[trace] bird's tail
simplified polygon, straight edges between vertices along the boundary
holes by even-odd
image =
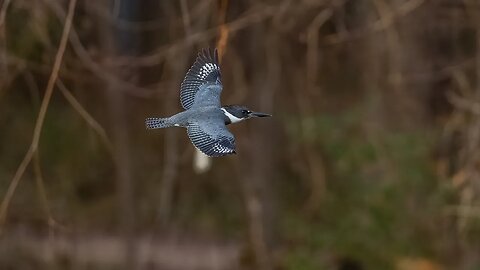
[[[170,127],[172,126],[172,123],[170,122],[168,118],[146,118],[145,123],[147,129],[154,129]]]

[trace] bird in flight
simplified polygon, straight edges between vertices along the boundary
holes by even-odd
[[[263,113],[251,111],[246,106],[236,105],[221,106],[220,97],[223,88],[221,80],[221,76],[220,67],[218,61],[218,53],[216,49],[212,52],[208,49],[203,49],[198,55],[195,62],[188,71],[180,87],[180,101],[182,106],[185,110],[170,117],[164,118],[147,118],[145,122],[147,129],[154,129],[172,127],[182,127],[187,129],[187,133],[191,141],[195,147],[208,156],[213,157],[223,156],[231,154],[235,154],[235,139],[233,134],[227,129],[226,125],[239,122],[254,117],[270,117],[271,115]]]

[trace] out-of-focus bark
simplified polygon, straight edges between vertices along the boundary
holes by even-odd
[[[364,101],[366,105],[365,120],[362,121],[366,138],[372,145],[377,154],[383,157],[379,165],[387,172],[391,171],[387,169],[391,166],[388,156],[380,142],[387,128],[387,119],[389,114],[395,115],[387,109],[402,107],[397,104],[395,96],[402,95],[398,78],[401,73],[398,61],[397,51],[399,44],[396,44],[398,36],[396,30],[390,28],[396,26],[389,20],[393,20],[391,12],[387,3],[383,0],[363,1],[363,4],[358,3],[358,8],[364,11],[356,18],[363,23],[376,20],[383,25],[390,25],[385,30],[377,35],[373,35],[359,42],[362,52],[358,54],[360,59],[357,65],[365,67],[362,73],[362,85],[366,92]],[[389,99],[389,94],[394,96]],[[390,102],[395,103],[387,106]],[[394,92],[389,90],[394,88]]]
[[[178,169],[179,152],[182,150],[178,147],[177,129],[165,129],[165,139],[163,172],[159,200],[158,215],[161,225],[165,228],[169,223],[173,206],[173,195]],[[180,4],[180,12],[171,2],[162,2],[161,7],[163,14],[168,17],[167,21],[180,17],[182,18],[184,33],[178,33],[174,24],[164,30],[171,40],[176,39],[191,33],[190,16],[187,1],[182,0]],[[187,67],[185,65],[185,57],[177,53],[167,55],[165,62],[165,70],[169,70],[173,75],[172,81],[180,82]],[[171,115],[178,111],[179,97],[179,84],[173,84],[175,88],[167,90],[161,100],[165,115]]]
[[[2,77],[8,78],[7,67],[7,63],[6,58],[7,54],[6,50],[6,33],[5,28],[6,30],[5,23],[6,13],[11,0],[4,0],[0,5],[0,74],[2,74]],[[0,98],[4,85],[2,84],[4,84],[3,80],[1,81],[0,82]]]
[[[124,259],[123,269],[136,269],[136,250],[134,238],[135,218],[134,206],[135,204],[132,181],[133,177],[130,138],[129,134],[130,126],[128,122],[129,117],[129,104],[126,96],[113,85],[105,81],[106,96],[108,108],[110,115],[110,136],[113,142],[114,161],[116,170],[118,202],[118,218],[120,226],[120,230],[124,238],[124,250],[125,254]],[[109,27],[103,25],[99,29],[104,54],[112,58],[116,56],[129,55],[135,52],[136,48],[134,44],[135,40],[128,32],[117,31]],[[138,7],[138,3],[134,0],[114,0],[107,1],[106,10],[111,10],[114,5],[119,5],[118,10],[118,18],[128,21],[133,19]],[[136,71],[128,68],[110,70],[120,77],[132,79]]]
[[[316,99],[322,98],[322,92],[318,82],[319,69],[321,64],[322,52],[319,46],[319,41],[320,29],[330,18],[332,14],[331,9],[325,9],[317,14],[310,23],[306,31],[307,40],[306,65],[305,75],[306,93],[301,91],[294,91],[296,96],[299,111],[304,117],[299,122],[299,129],[303,138],[307,138],[310,131],[312,130],[311,121],[309,122],[307,116],[313,115],[318,106]],[[315,141],[306,141],[302,146],[302,155],[305,159],[308,169],[307,177],[310,185],[310,193],[305,206],[306,210],[311,214],[317,212],[326,189],[326,177],[324,161],[319,151],[311,151],[312,144],[321,144],[315,137]]]
[[[244,154],[237,155],[244,160],[236,165],[239,172],[246,212],[249,245],[248,249],[254,257],[255,269],[267,270],[272,268],[272,255],[271,251],[277,229],[275,225],[275,187],[273,183],[274,175],[274,165],[276,161],[274,152],[275,134],[273,122],[261,121],[250,121],[251,130],[248,135],[244,135],[245,148],[249,150],[248,155]],[[253,106],[255,110],[273,113],[273,102],[274,94],[279,85],[279,79],[281,75],[281,68],[278,57],[279,47],[275,45],[278,41],[274,35],[261,36],[260,32],[256,32],[250,37],[264,42],[266,46],[247,51],[248,55],[244,53],[245,59],[264,59],[267,63],[264,70],[252,70],[253,78],[250,85]]]
[[[478,218],[478,208],[480,192],[480,154],[479,150],[480,146],[480,115],[476,113],[474,108],[479,106],[480,97],[480,12],[478,2],[469,0],[463,1],[458,0],[459,4],[465,4],[469,20],[475,27],[476,32],[475,34],[476,48],[474,72],[474,80],[471,84],[466,72],[458,71],[454,74],[459,88],[461,103],[466,107],[460,106],[460,104],[454,102],[458,109],[463,109],[467,108],[467,111],[463,111],[465,119],[464,125],[459,127],[463,138],[459,155],[459,168],[452,179],[453,184],[458,188],[459,204],[456,209],[459,246],[461,257],[459,260],[464,269],[472,268],[479,264],[480,260],[478,256],[479,248],[478,244],[469,239],[471,225],[475,223],[474,219]]]
[[[164,158],[162,180],[159,196],[158,217],[163,228],[169,224],[171,216],[173,201],[173,194],[178,168],[177,169],[180,149],[178,146],[177,134],[178,130],[172,129],[165,130],[164,149]],[[162,105],[165,109],[166,116],[177,110],[175,109],[178,102],[178,94],[174,91],[168,91],[163,100]],[[183,66],[172,56],[166,59],[171,69],[174,70],[174,74],[182,74],[180,66]]]

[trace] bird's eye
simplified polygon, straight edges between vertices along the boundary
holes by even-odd
[[[250,112],[247,110],[242,110],[243,115],[244,114],[248,114]]]

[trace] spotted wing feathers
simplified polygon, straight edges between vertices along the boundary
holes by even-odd
[[[215,135],[206,132],[198,125],[190,124],[187,129],[188,135],[195,147],[208,156],[212,157],[216,157],[223,156],[236,153],[235,150],[235,141],[233,136],[223,124],[223,129]]]
[[[199,90],[201,86],[209,83],[220,84],[221,86],[221,78],[220,67],[218,61],[218,54],[216,49],[212,52],[208,49],[203,49],[198,55],[194,63],[187,73],[181,85],[180,98],[181,103],[183,108],[188,109],[193,105],[197,91]]]

